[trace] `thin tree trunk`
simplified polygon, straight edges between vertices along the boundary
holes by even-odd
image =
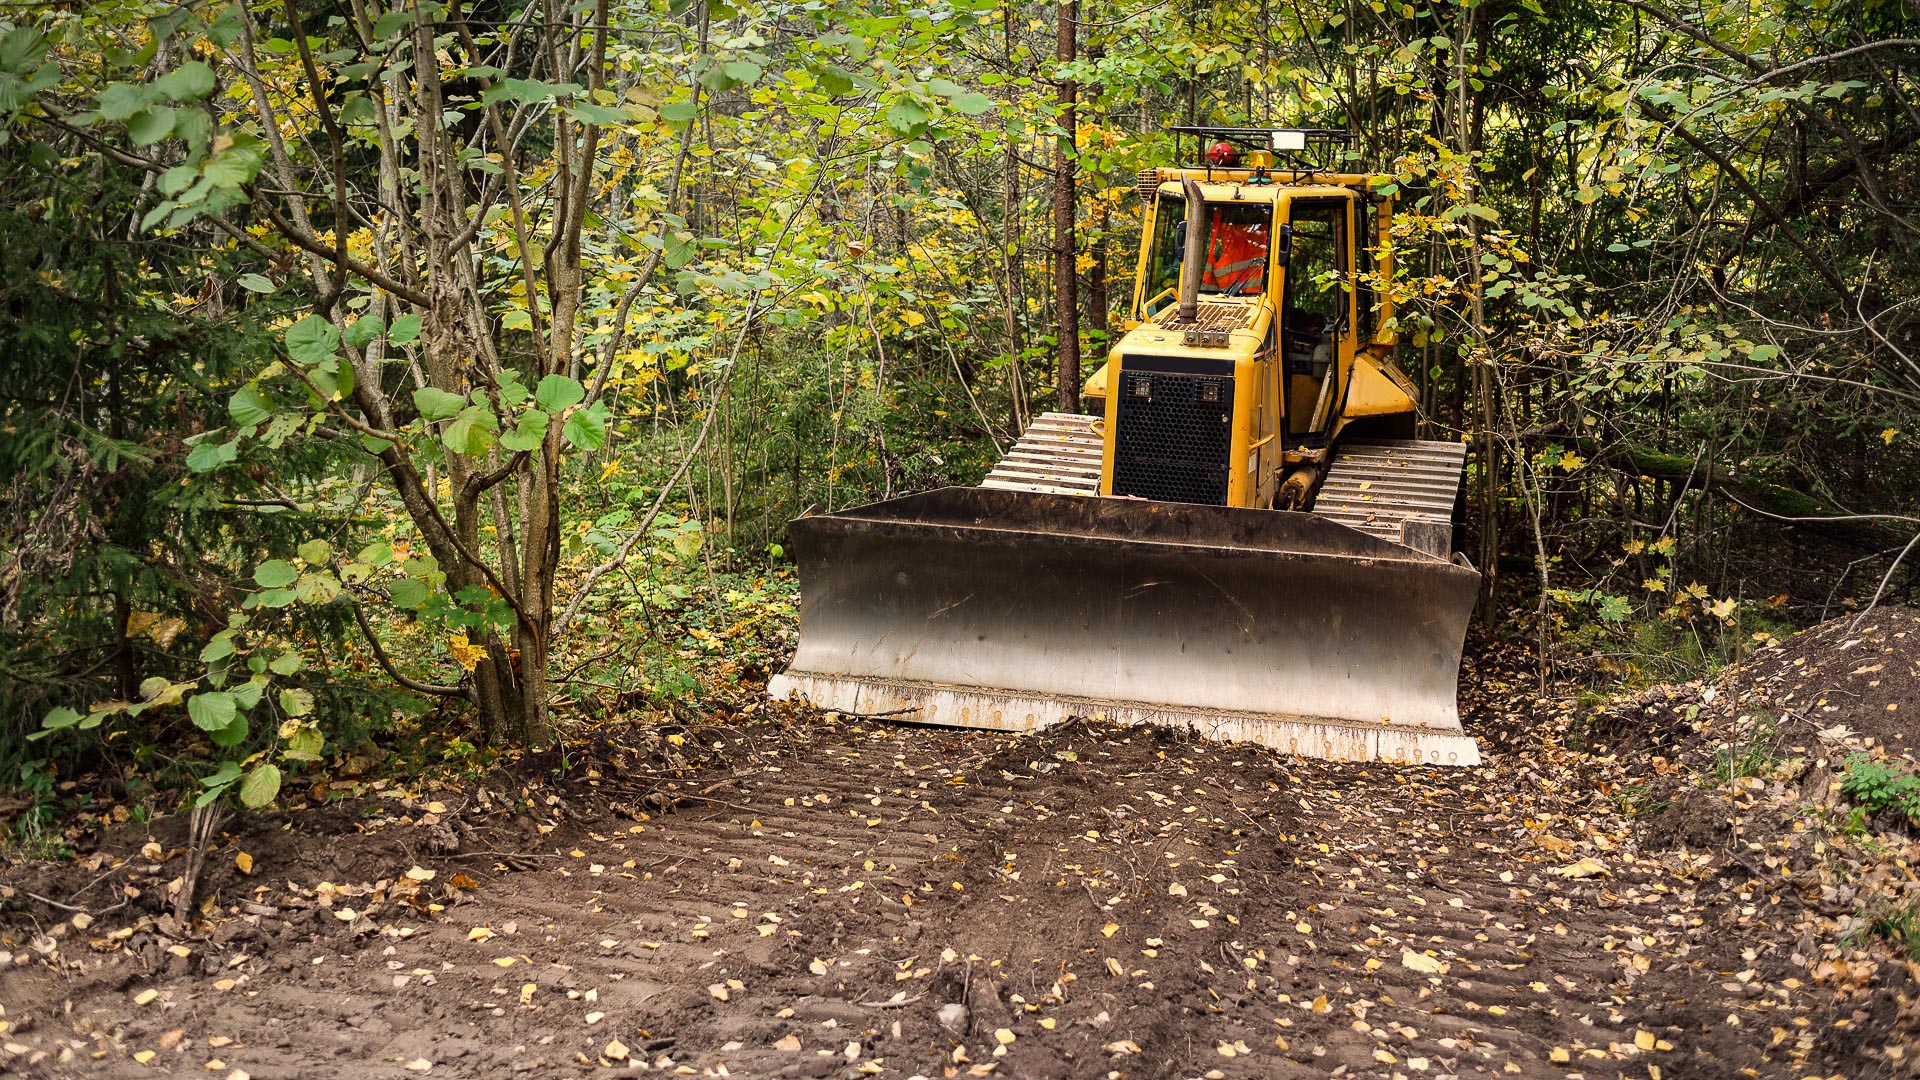
[[[1076,189],[1074,141],[1077,124],[1077,92],[1075,82],[1063,73],[1058,80],[1059,123],[1062,131],[1055,144],[1054,247],[1058,351],[1058,406],[1067,413],[1080,411],[1080,370],[1075,227]],[[1062,0],[1058,8],[1057,58],[1063,65],[1076,59],[1077,0]]]

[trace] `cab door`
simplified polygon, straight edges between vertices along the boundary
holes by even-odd
[[[1291,198],[1288,202],[1287,237],[1281,245],[1285,264],[1279,304],[1281,366],[1289,446],[1313,447],[1322,444],[1338,412],[1357,344],[1353,291],[1353,199],[1350,193]]]

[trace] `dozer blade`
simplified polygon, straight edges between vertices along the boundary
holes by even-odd
[[[1029,730],[1076,716],[1184,727],[1224,741],[1247,740],[1312,758],[1474,765],[1480,760],[1475,742],[1461,731],[1455,695],[1464,634],[1480,578],[1474,570],[1309,514],[977,488],[947,488],[791,522],[790,539],[801,579],[800,641],[790,669],[770,682],[769,692],[851,714],[1012,731]]]

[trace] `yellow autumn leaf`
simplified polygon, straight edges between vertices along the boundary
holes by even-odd
[[[1585,857],[1576,862],[1563,866],[1551,868],[1548,872],[1556,876],[1577,879],[1606,876],[1607,868],[1603,863],[1593,857]]]
[[[238,870],[244,875],[251,875],[253,870],[253,858],[249,853],[242,851],[235,856],[235,863]]]
[[[898,313],[898,317],[903,324],[909,327],[916,327],[926,323],[926,317],[916,310],[904,309]]]
[[[450,655],[463,670],[470,673],[474,671],[478,661],[485,656],[485,650],[471,644],[464,631],[447,634],[447,647]]]
[[[1562,455],[1559,463],[1561,468],[1568,473],[1572,473],[1583,467],[1586,461],[1581,455],[1568,453]]]
[[[1648,578],[1643,583],[1643,587],[1650,592],[1666,592],[1668,587],[1666,581],[1655,578]]]
[[[1900,429],[1890,427],[1882,431],[1881,436],[1884,444],[1890,445],[1900,433]]]

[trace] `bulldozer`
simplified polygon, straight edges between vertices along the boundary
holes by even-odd
[[[1479,749],[1461,726],[1456,695],[1465,632],[1481,577],[1452,544],[1466,454],[1463,443],[1416,439],[1417,389],[1395,364],[1396,324],[1391,297],[1369,285],[1390,279],[1392,199],[1382,178],[1323,167],[1345,132],[1174,127],[1177,165],[1142,171],[1143,229],[1125,331],[1083,389],[1095,412],[1040,415],[976,488],[949,487],[791,521],[788,541],[800,574],[799,642],[788,670],[769,681],[769,693],[844,714],[1020,732],[1077,717],[1176,727],[1319,759],[1475,766]]]

